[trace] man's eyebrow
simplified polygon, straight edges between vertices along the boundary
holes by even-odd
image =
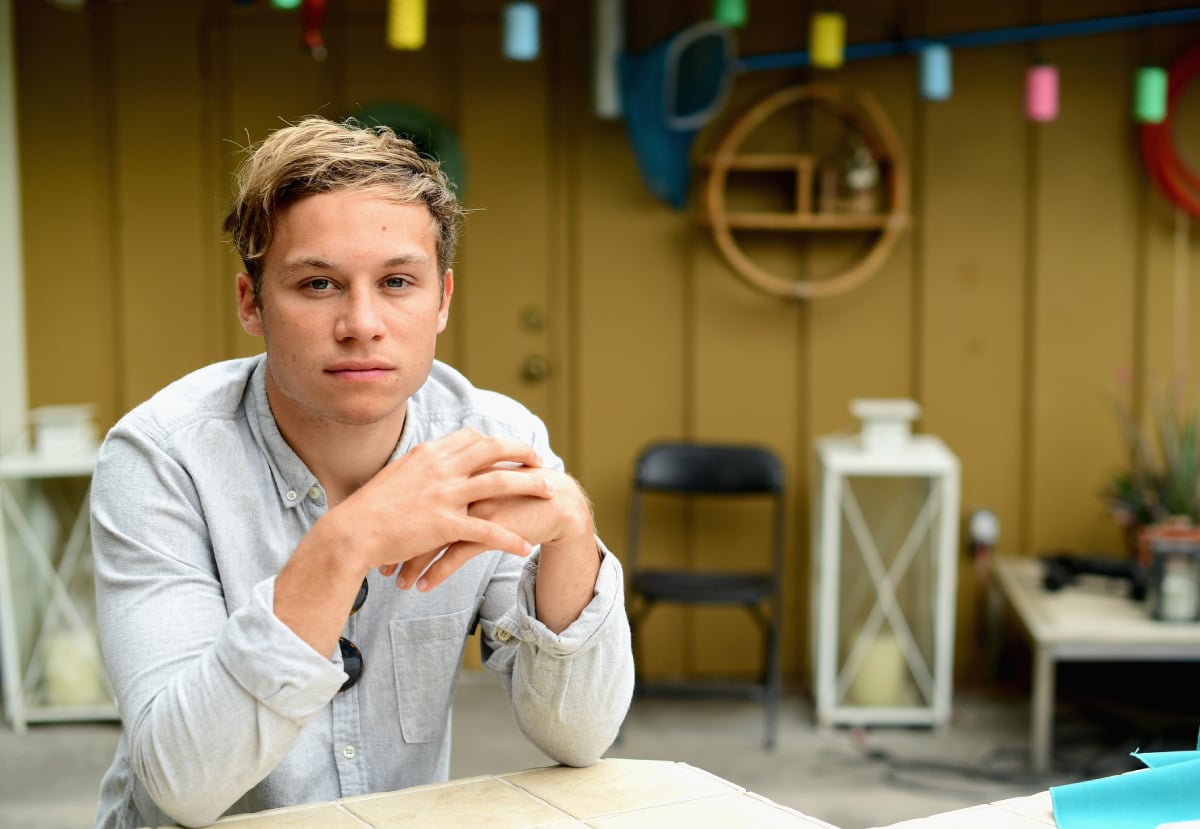
[[[337,271],[338,267],[333,263],[318,257],[302,257],[282,263],[281,270],[288,274],[312,270],[321,271]],[[382,263],[382,267],[389,268],[425,264],[431,261],[429,256],[423,252],[412,252],[394,256]]]
[[[431,260],[428,255],[422,252],[414,252],[393,257],[384,262],[384,267],[392,267],[416,264],[423,264],[427,263]]]
[[[317,257],[303,257],[283,263],[281,270],[288,273],[310,270],[321,270],[330,271],[337,269],[332,263]]]

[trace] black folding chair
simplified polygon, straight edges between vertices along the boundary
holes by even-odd
[[[785,472],[776,454],[765,447],[685,442],[657,442],[646,447],[637,458],[631,496],[627,569],[629,578],[630,619],[636,658],[640,629],[651,609],[660,602],[699,605],[739,605],[745,607],[762,629],[764,650],[763,670],[756,682],[645,682],[639,658],[635,693],[699,696],[746,697],[766,703],[765,749],[775,748],[782,680],[779,641],[783,560],[784,491]],[[674,496],[697,503],[714,498],[768,497],[772,502],[770,570],[751,570],[734,562],[732,569],[717,571],[650,569],[639,566],[638,554],[643,528],[644,499],[647,494]]]

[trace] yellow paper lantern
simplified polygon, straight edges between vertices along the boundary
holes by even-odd
[[[426,21],[427,13],[425,0],[389,0],[387,27],[387,42],[391,48],[403,50],[418,50],[424,46],[426,35]]]
[[[844,62],[845,20],[842,14],[831,12],[818,12],[813,16],[811,27],[810,58],[812,66],[823,68],[839,68]]]

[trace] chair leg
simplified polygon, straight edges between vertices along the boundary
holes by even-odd
[[[778,633],[777,627],[773,624],[767,631],[765,704],[765,723],[764,750],[773,751],[777,745],[778,722],[782,691],[782,682]]]

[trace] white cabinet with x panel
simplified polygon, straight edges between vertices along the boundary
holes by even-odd
[[[813,473],[812,570],[812,645],[816,716],[819,725],[944,725],[949,721],[951,702],[960,472],[958,460],[936,436],[908,434],[908,423],[920,410],[912,401],[855,401],[854,412],[864,419],[862,434],[817,439]]]
[[[117,713],[96,640],[89,534],[88,487],[96,459],[95,451],[47,456],[34,453],[0,456],[0,673],[3,677],[3,697],[6,716],[17,733],[23,733],[28,722],[117,719]],[[53,528],[47,532],[41,519],[48,519]]]

